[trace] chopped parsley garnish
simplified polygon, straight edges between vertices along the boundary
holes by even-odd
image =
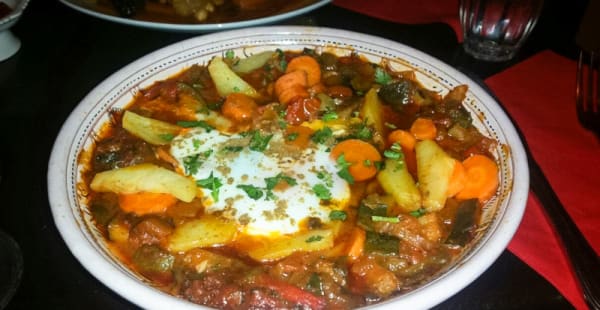
[[[281,60],[280,63],[280,67],[283,72],[285,72],[287,68],[287,61],[285,60]]]
[[[209,150],[202,153],[197,154],[188,156],[183,159],[183,164],[187,175],[196,174],[203,163],[204,159],[205,160],[212,154],[212,150]]]
[[[363,161],[363,166],[368,167],[372,166],[373,164],[371,160],[367,159]]]
[[[410,215],[418,218],[426,214],[426,210],[424,208],[420,208],[414,211],[409,212]]]
[[[323,239],[323,236],[318,235],[314,235],[310,237],[305,240],[306,243],[310,243],[319,241]]]
[[[285,181],[288,185],[292,186],[297,185],[297,181],[293,178],[285,175],[282,173],[280,173],[274,177],[265,178],[266,186],[267,190],[271,190],[275,188],[280,181]]]
[[[283,50],[282,50],[278,48],[277,48],[275,52],[277,53],[279,58],[284,58],[285,54],[284,54]]]
[[[297,181],[293,178],[285,175],[282,173],[280,173],[274,177],[269,177],[264,179],[266,184],[265,188],[258,187],[253,185],[238,185],[237,188],[244,190],[247,195],[251,198],[257,200],[264,196],[266,200],[272,200],[276,198],[276,197],[272,191],[277,185],[281,181],[285,182],[291,186],[297,185]]]
[[[385,122],[384,125],[388,128],[393,129],[397,129],[397,126],[391,123]]]
[[[311,137],[312,141],[318,144],[322,144],[326,142],[327,140],[333,136],[333,131],[328,127],[326,126],[321,129],[316,131]]]
[[[255,200],[256,200],[260,199],[263,195],[262,189],[259,188],[252,185],[247,185],[241,184],[236,186],[239,188],[245,191],[246,194],[251,198]]]
[[[231,50],[227,50],[225,53],[225,57],[228,59],[233,59],[235,55],[233,51]]]
[[[311,291],[320,296],[324,296],[323,287],[323,282],[321,278],[318,273],[312,273],[310,277],[306,286],[307,289]]]
[[[387,158],[396,160],[403,159],[403,155],[401,146],[397,143],[393,143],[390,148],[384,151],[383,155]]]
[[[398,152],[393,150],[387,149],[389,150],[385,150],[383,154],[384,156],[385,157],[391,159],[399,159],[401,158],[401,154]]]
[[[373,134],[371,130],[368,126],[365,120],[359,124],[355,125],[352,126],[353,131],[351,136],[355,137],[362,140],[366,141],[370,140],[373,136]]]
[[[214,128],[204,121],[179,121],[178,120],[177,125],[182,127],[187,128],[199,127],[204,129],[208,132],[209,132],[214,129]]]
[[[199,154],[194,155],[188,156],[183,159],[183,164],[185,171],[186,174],[189,175],[197,173],[198,169],[202,165],[202,161],[199,160]]]
[[[338,119],[338,114],[332,111],[328,111],[323,114],[322,119],[324,121],[329,121]]]
[[[395,223],[399,223],[399,219],[398,217],[394,217],[378,216],[374,215],[370,218],[375,222],[382,222]]]
[[[194,149],[198,149],[203,143],[203,141],[194,138],[193,140],[192,138],[192,142]]]
[[[343,153],[336,160],[337,164],[340,169],[337,173],[341,178],[345,180],[350,184],[354,184],[354,179],[350,173],[348,168],[352,165],[346,161]]]
[[[214,201],[218,201],[219,195],[219,189],[222,185],[222,183],[220,179],[216,178],[213,176],[213,172],[211,172],[210,176],[207,178],[199,180],[196,181],[197,186],[207,189],[211,190],[211,195]]]
[[[337,220],[340,221],[345,221],[347,218],[347,214],[345,211],[339,210],[332,210],[329,215],[329,219],[333,221]]]
[[[164,134],[160,134],[159,137],[163,140],[169,142],[173,140],[175,136],[175,135],[170,133],[166,133]]]
[[[243,147],[241,146],[225,146],[222,150],[223,152],[230,153],[235,153],[239,152],[243,150]]]
[[[250,142],[249,147],[251,150],[259,152],[263,152],[267,147],[270,140],[273,136],[273,134],[263,136],[259,131],[254,131],[251,138]]]
[[[392,78],[384,69],[380,67],[376,67],[374,75],[374,81],[379,84],[384,85],[385,85],[389,84],[392,80]]]
[[[326,186],[331,187],[333,186],[333,180],[332,176],[329,172],[325,171],[319,171],[317,174],[317,178],[318,178],[323,181],[324,181]]]
[[[331,193],[329,189],[323,184],[319,184],[321,183],[314,185],[312,188],[313,191],[319,199],[324,200],[330,200],[331,198]]]
[[[286,140],[289,141],[294,141],[298,138],[299,134],[300,133],[294,132],[290,133],[286,135]]]

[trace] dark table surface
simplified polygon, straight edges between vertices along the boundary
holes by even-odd
[[[90,275],[71,254],[54,225],[47,196],[46,175],[48,158],[55,138],[68,115],[84,96],[104,79],[127,64],[154,50],[198,34],[165,32],[138,28],[108,22],[82,14],[52,0],[32,0],[23,17],[12,30],[24,44],[18,54],[0,63],[0,87],[1,177],[0,229],[13,236],[21,247],[24,259],[24,270],[20,286],[6,309],[133,309],[137,307],[119,296]],[[501,63],[479,62],[465,55],[452,29],[444,24],[406,25],[387,22],[329,5],[303,16],[282,22],[286,24],[314,25],[352,30],[388,38],[422,50],[467,73],[476,79],[482,80],[515,64],[543,49],[550,49],[568,57],[573,57],[575,50],[573,39],[586,1],[573,1],[565,8],[566,2],[547,0],[542,15],[532,35],[516,59]],[[509,252],[505,251],[485,273],[465,289],[439,306],[440,309],[568,309],[573,307],[547,281]]]

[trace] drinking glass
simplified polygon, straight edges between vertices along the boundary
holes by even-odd
[[[505,61],[513,58],[532,31],[539,17],[543,4],[543,0],[460,0],[459,15],[464,37],[463,47],[467,53],[478,59],[488,61]]]

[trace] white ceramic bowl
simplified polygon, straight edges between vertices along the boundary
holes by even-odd
[[[19,49],[21,45],[20,41],[9,29],[18,21],[29,2],[29,0],[3,0],[3,2],[9,6],[13,10],[10,14],[1,19],[0,20],[0,61],[7,59],[16,53]]]
[[[409,68],[416,70],[418,79],[427,87],[443,94],[456,85],[467,84],[469,89],[465,103],[479,129],[485,134],[501,142],[494,155],[498,158],[500,173],[500,194],[485,206],[482,217],[482,229],[478,233],[470,250],[466,251],[459,262],[420,288],[371,308],[418,309],[434,306],[461,290],[486,270],[504,250],[519,225],[526,203],[529,182],[526,156],[521,142],[511,122],[493,98],[469,78],[438,60],[419,51],[395,42],[367,35],[334,29],[303,27],[264,27],[232,31],[198,37],[169,46],[143,57],[115,73],[100,84],[77,106],[65,123],[55,143],[49,164],[48,187],[51,206],[56,225],[74,256],[99,280],[119,294],[143,308],[162,309],[177,307],[181,309],[197,309],[202,307],[168,295],[146,284],[141,277],[133,273],[112,256],[91,220],[89,211],[82,196],[86,190],[79,186],[82,168],[78,162],[78,155],[92,145],[92,138],[102,125],[109,121],[109,110],[122,107],[131,101],[136,90],[168,77],[195,63],[206,63],[213,55],[219,55],[228,50],[251,52],[277,48],[292,50],[306,47],[333,50],[338,54],[357,52],[376,63],[382,58],[390,59],[396,69]]]

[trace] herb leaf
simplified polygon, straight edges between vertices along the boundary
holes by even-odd
[[[380,216],[372,215],[371,218],[373,222],[382,222],[395,223],[399,223],[399,219],[398,217],[394,217]]]
[[[199,180],[196,181],[197,186],[202,187],[200,188],[210,189],[211,191],[211,195],[214,201],[218,201],[219,195],[219,189],[222,185],[222,183],[220,179],[216,178],[213,176],[213,172],[211,172],[210,176],[207,178]]]
[[[338,119],[338,114],[332,111],[328,111],[323,114],[322,119],[324,121],[329,121]]]
[[[318,235],[314,235],[310,237],[305,240],[305,242],[309,243],[314,242],[315,242],[319,241],[323,239],[323,236]]]
[[[409,212],[410,215],[418,218],[426,214],[426,210],[422,207],[414,211]]]
[[[392,81],[392,77],[382,68],[381,67],[377,67],[375,70],[374,77],[374,81],[379,84],[383,85],[387,85],[388,84]]]
[[[178,120],[177,125],[182,127],[187,128],[199,127],[204,129],[208,132],[209,132],[215,128],[213,127],[204,121],[179,121]]]
[[[325,185],[328,187],[332,187],[333,185],[333,180],[332,176],[329,172],[325,171],[319,171],[317,174],[317,178],[325,182]]]
[[[175,136],[175,135],[170,133],[166,133],[164,134],[160,134],[159,137],[163,140],[169,142],[173,140]]]
[[[266,186],[267,190],[271,190],[275,188],[280,181],[285,181],[288,185],[292,186],[297,185],[297,181],[293,178],[286,175],[282,173],[280,173],[274,177],[265,178]]]
[[[251,138],[250,142],[249,147],[251,150],[259,152],[263,152],[267,147],[269,142],[273,136],[273,134],[263,136],[259,131],[254,131]]]
[[[256,200],[260,199],[263,195],[263,193],[261,189],[252,185],[247,185],[241,184],[236,186],[244,191],[250,198]]]
[[[337,159],[337,164],[340,169],[337,173],[341,178],[345,180],[350,184],[354,184],[354,179],[352,175],[350,173],[348,168],[352,165],[346,161],[343,152]]]
[[[241,146],[233,146],[229,145],[231,146],[225,146],[222,150],[223,152],[230,153],[235,153],[239,152],[243,150],[243,147]]]
[[[323,184],[319,184],[321,183],[314,185],[312,188],[313,191],[319,199],[324,200],[330,200],[331,198],[331,193],[329,189]]]
[[[337,220],[341,221],[345,221],[347,218],[347,214],[345,211],[339,210],[332,210],[329,215],[329,219],[333,221]]]
[[[321,129],[316,131],[311,137],[312,141],[318,144],[322,144],[326,142],[329,138],[333,136],[333,132],[330,128],[326,126]]]

